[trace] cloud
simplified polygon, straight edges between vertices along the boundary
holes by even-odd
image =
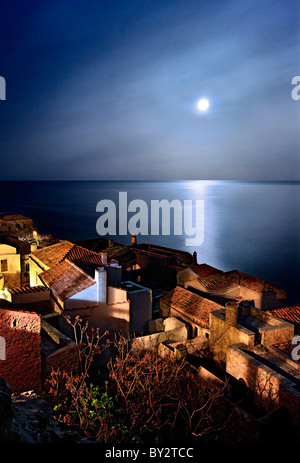
[[[185,9],[186,2],[166,3],[130,2],[130,6],[122,7],[120,2],[115,13],[105,5],[99,10],[95,1],[81,22],[82,2],[77,1],[73,9],[60,2],[60,10],[42,6],[31,19],[32,32],[24,47],[33,64],[32,81],[27,83],[29,92],[23,103],[16,103],[14,129],[9,129],[4,149],[15,159],[20,159],[19,171],[14,168],[10,175],[58,178],[151,178],[155,179],[200,178],[291,178],[298,174],[295,169],[296,133],[294,129],[299,112],[290,96],[290,81],[295,69],[295,61],[299,43],[290,33],[296,29],[292,1],[283,11],[281,2],[271,1],[225,2],[192,2]],[[202,118],[194,112],[194,102],[204,94],[211,100],[211,110]]]

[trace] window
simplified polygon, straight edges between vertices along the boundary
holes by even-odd
[[[7,259],[3,260],[1,260],[1,272],[6,272],[8,270]]]
[[[15,328],[18,327],[19,323],[19,320],[17,318],[13,318],[11,323],[11,327]]]
[[[25,266],[25,272],[29,272],[30,268],[29,267],[29,263],[26,263]]]

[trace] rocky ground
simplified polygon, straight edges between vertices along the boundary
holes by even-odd
[[[11,394],[11,390],[7,383],[0,377],[0,443],[86,443],[90,442],[75,430],[64,426],[58,422],[52,417],[50,408],[47,402],[33,391],[28,391],[21,394]]]

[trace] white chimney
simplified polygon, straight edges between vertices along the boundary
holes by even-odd
[[[97,302],[107,303],[107,275],[106,271],[104,267],[100,267],[100,268],[95,269],[95,279],[97,287]]]

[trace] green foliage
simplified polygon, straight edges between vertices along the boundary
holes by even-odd
[[[50,381],[52,391],[57,394],[54,412],[57,419],[65,423],[79,427],[86,435],[92,436],[99,442],[134,443],[150,442],[157,443],[165,443],[166,436],[173,442],[180,440],[187,442],[195,442],[213,434],[212,438],[216,437],[216,431],[223,428],[226,418],[220,414],[220,402],[225,390],[200,383],[194,373],[188,369],[184,361],[177,361],[171,358],[162,358],[155,352],[145,352],[132,348],[130,340],[121,337],[115,343],[116,356],[108,363],[109,379],[103,388],[90,383],[87,366],[77,376],[67,372],[53,371]],[[81,365],[91,365],[93,346],[89,346],[89,362],[81,361]],[[58,391],[64,391],[63,399]],[[83,347],[81,355],[87,350]]]

